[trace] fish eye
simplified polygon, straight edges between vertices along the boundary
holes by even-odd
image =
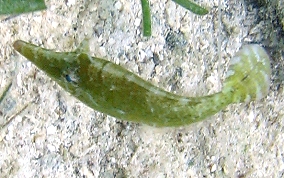
[[[71,75],[65,75],[65,78],[67,82],[72,82],[72,80],[70,76]]]
[[[79,80],[79,79],[76,74],[75,76],[75,73],[71,73],[73,72],[69,73],[64,75],[66,81],[69,83],[77,84]]]

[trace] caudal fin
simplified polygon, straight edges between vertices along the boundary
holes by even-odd
[[[230,92],[233,97],[232,100],[234,102],[248,102],[254,100],[259,100],[266,96],[269,90],[271,73],[270,60],[268,55],[264,49],[260,46],[256,44],[249,45],[243,46],[241,50],[231,59],[229,68],[224,84],[222,92],[226,93]]]

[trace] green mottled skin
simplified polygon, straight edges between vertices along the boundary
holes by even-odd
[[[253,45],[245,46],[237,55],[234,59],[229,69],[228,76],[225,81],[224,86],[221,92],[212,95],[201,97],[186,97],[173,94],[163,90],[142,79],[136,75],[128,71],[120,66],[103,59],[92,57],[85,53],[79,51],[73,52],[64,52],[60,53],[41,48],[23,41],[16,41],[13,46],[17,51],[27,58],[54,80],[63,88],[88,106],[96,110],[124,120],[138,122],[158,127],[167,126],[179,126],[188,124],[202,120],[207,117],[216,113],[231,103],[238,102],[247,102],[253,99],[260,99],[267,94],[269,86],[270,69],[269,58],[264,49],[257,45]],[[256,51],[253,55],[251,51]],[[240,61],[237,60],[240,56]],[[254,64],[252,67],[250,63]]]

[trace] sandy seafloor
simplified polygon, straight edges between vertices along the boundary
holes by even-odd
[[[139,0],[80,0],[47,0],[48,10],[16,16],[2,16],[0,21],[0,94],[11,81],[13,85],[0,105],[0,125],[2,125],[0,139],[0,177],[162,177],[284,177],[284,119],[283,72],[284,38],[283,1],[273,1],[267,4],[256,1],[202,0],[197,2],[211,9],[207,16],[197,16],[169,1],[150,0],[152,16],[152,36],[148,38],[142,36],[141,27],[141,8]],[[271,56],[272,70],[272,80],[269,94],[263,100],[246,104],[233,104],[206,120],[192,125],[176,128],[156,128],[140,124],[123,121],[92,110],[66,92],[30,62],[13,50],[12,45],[18,38],[57,51],[71,51],[76,49],[82,40],[89,39],[91,55],[107,59],[121,65],[145,79],[168,91],[187,96],[201,96],[220,91],[230,59],[242,45],[249,43],[257,43],[265,46]],[[22,112],[17,112],[27,106]],[[11,122],[7,123],[12,116]]]

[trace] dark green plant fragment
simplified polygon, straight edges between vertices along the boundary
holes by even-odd
[[[7,87],[4,89],[3,93],[0,97],[0,104],[4,98],[7,94],[7,93],[11,87],[12,83],[9,83]]]
[[[208,10],[202,7],[195,3],[188,0],[172,0],[176,3],[190,11],[198,15],[206,15],[208,12]]]
[[[151,18],[149,1],[147,0],[141,0],[142,9],[143,21],[143,35],[146,36],[151,36]],[[188,10],[189,10],[194,13],[198,15],[204,15],[208,13],[208,10],[202,7],[195,3],[188,0],[172,0],[179,5],[180,5]]]
[[[46,9],[46,4],[45,6],[44,0],[0,0],[0,15],[7,14],[17,14],[30,12],[42,10]]]
[[[141,0],[142,9],[143,19],[143,35],[146,36],[151,36],[151,17],[150,10],[149,1],[147,0]]]

